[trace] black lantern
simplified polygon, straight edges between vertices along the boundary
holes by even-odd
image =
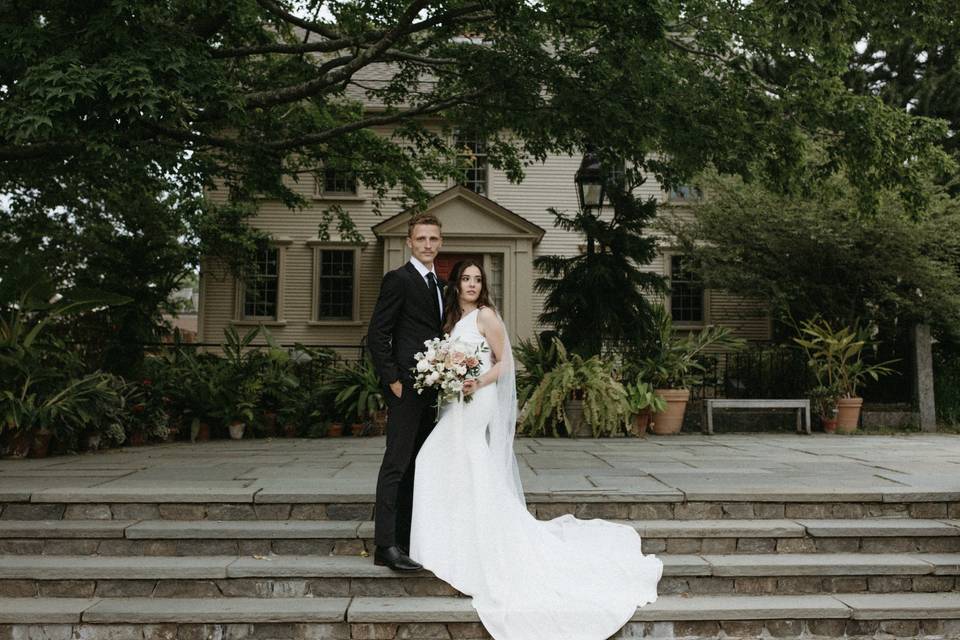
[[[606,194],[606,181],[602,165],[597,155],[591,147],[587,147],[584,154],[579,168],[575,175],[575,181],[577,186],[580,208],[585,212],[600,215]]]

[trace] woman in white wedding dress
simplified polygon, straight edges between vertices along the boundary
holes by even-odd
[[[483,270],[478,263],[468,260],[455,265],[447,290],[445,331],[465,342],[487,345],[478,379],[465,384],[464,394],[472,396],[472,402],[456,402],[443,406],[438,423],[416,457],[410,557],[461,592],[470,596],[481,621],[494,640],[602,640],[614,634],[631,618],[637,607],[655,601],[663,563],[655,556],[642,554],[640,537],[632,527],[598,519],[582,520],[567,514],[548,521],[539,521],[527,511],[513,450],[516,411],[516,395],[512,353],[503,323],[490,305]]]

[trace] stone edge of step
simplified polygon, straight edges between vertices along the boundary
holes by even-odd
[[[198,539],[291,539],[370,538],[373,532],[373,523],[369,521],[347,520],[153,520],[12,520],[0,520],[0,538],[46,537],[53,538]],[[880,518],[857,519],[741,519],[701,520],[611,520],[635,528],[643,538],[734,538],[761,537],[766,538],[809,537],[949,537],[960,536],[960,521],[946,519]]]
[[[397,577],[388,568],[375,566],[369,558],[351,555],[191,556],[60,556],[23,554],[0,556],[0,580],[113,580],[120,579],[179,580],[261,578],[289,579],[312,578],[376,578]],[[887,554],[839,553],[771,554],[656,554],[664,563],[666,576],[683,577],[893,576],[960,575],[960,553],[893,553]],[[431,573],[423,571],[405,577],[432,577]]]
[[[53,598],[0,598],[0,624],[109,623],[143,624],[168,622],[243,623],[266,623],[345,622],[356,623],[477,622],[478,618],[469,599],[445,597],[397,598],[356,597],[352,598],[285,598],[269,611],[264,611],[260,599],[236,598],[195,599],[105,598],[81,599]],[[739,596],[709,595],[685,597],[661,596],[657,601],[637,610],[631,621],[753,620],[758,619],[861,619],[881,620],[924,619],[950,619],[960,617],[960,593],[936,594],[892,593],[888,594],[841,594],[785,596]]]

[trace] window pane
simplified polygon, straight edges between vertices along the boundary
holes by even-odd
[[[669,201],[677,201],[681,202],[688,201],[699,201],[702,197],[702,193],[699,188],[689,185],[681,185],[670,190],[668,197]]]
[[[671,259],[671,311],[672,319],[677,322],[702,322],[704,318],[704,288],[686,268],[684,263],[683,256],[673,255]]]
[[[458,182],[467,188],[484,196],[488,193],[487,185],[488,175],[486,141],[474,135],[456,131],[454,144],[460,155],[461,162],[467,165],[462,177]]]
[[[488,286],[491,298],[494,305],[502,316],[505,312],[503,306],[503,254],[489,254]]]
[[[256,260],[254,273],[245,283],[243,301],[243,317],[248,318],[276,318],[279,283],[279,249],[272,247],[268,247],[259,251]]]
[[[318,177],[317,184],[319,193],[335,193],[356,194],[357,190],[357,181],[355,172],[331,168],[324,169],[322,177]]]
[[[353,311],[354,287],[354,250],[320,250],[320,255],[318,293],[319,302],[318,307],[318,319],[325,320],[352,320],[354,315]]]

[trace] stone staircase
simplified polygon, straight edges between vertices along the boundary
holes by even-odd
[[[0,484],[0,639],[29,638],[108,640],[127,638],[239,639],[251,638],[404,640],[487,637],[469,601],[427,572],[404,577],[372,564],[372,494],[332,494],[304,489],[288,492],[90,488],[5,491]],[[666,563],[658,602],[638,610],[617,638],[960,638],[960,494],[945,492],[858,495],[827,492],[751,492],[699,496],[649,493],[556,492],[528,494],[531,513],[544,520],[564,513],[617,520],[634,526],[643,538],[644,551],[658,554]]]

